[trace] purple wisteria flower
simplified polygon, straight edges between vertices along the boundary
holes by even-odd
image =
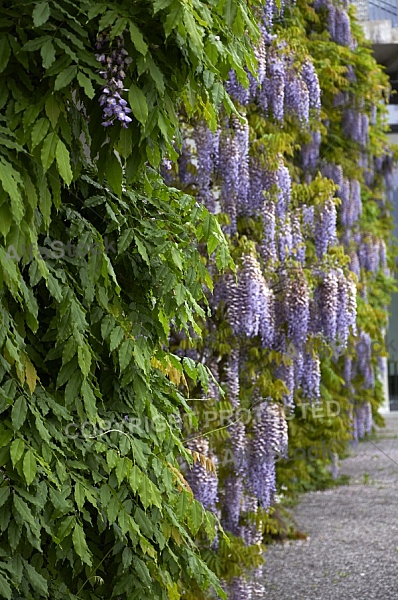
[[[303,372],[301,386],[304,397],[311,400],[319,400],[320,396],[320,384],[321,380],[320,363],[319,357],[314,355],[310,352],[304,354]]]
[[[308,329],[310,313],[309,309],[310,303],[309,292],[307,280],[302,269],[298,269],[293,272],[288,280],[285,295],[286,314],[288,327],[288,337],[297,349],[301,349],[308,336]]]
[[[321,259],[331,245],[335,244],[337,240],[336,227],[337,216],[335,202],[330,198],[319,208],[315,228],[315,243],[316,253],[319,259]]]
[[[310,107],[319,110],[321,106],[321,91],[318,76],[316,72],[313,64],[311,60],[307,59],[303,64],[301,70],[301,76],[305,83],[307,87],[309,94],[309,103]]]
[[[285,112],[288,114],[292,114],[296,115],[299,121],[303,123],[307,123],[309,119],[310,100],[308,88],[303,78],[299,75],[296,72],[292,67],[286,72],[285,95]]]
[[[278,454],[282,456],[286,454],[287,448],[287,423],[285,419],[282,407],[268,399],[256,407],[255,414],[255,419],[253,427],[253,435],[250,447],[250,461],[248,473],[250,486],[251,491],[257,499],[260,506],[268,508],[272,502],[276,489],[275,456]]]
[[[276,228],[275,205],[272,201],[264,203],[262,214],[263,238],[261,245],[261,255],[265,262],[275,263],[277,259],[276,240]]]
[[[239,407],[239,392],[240,388],[239,373],[239,349],[233,348],[228,358],[227,365],[225,373],[225,378],[229,401],[233,407]]]
[[[324,274],[320,288],[321,292],[321,301],[320,312],[322,316],[322,325],[323,332],[327,340],[332,341],[336,338],[338,305],[339,295],[339,283],[337,275],[334,271],[329,271]]]
[[[250,94],[249,89],[247,89],[238,81],[236,73],[234,70],[230,70],[228,81],[225,83],[225,87],[229,95],[237,102],[244,106],[247,105],[250,99]]]
[[[242,509],[244,486],[244,482],[241,477],[237,477],[232,473],[226,480],[224,485],[225,491],[225,496],[228,500],[224,503],[225,515],[222,521],[223,527],[235,535],[239,535],[239,521]]]
[[[127,101],[123,99],[122,94],[124,90],[125,67],[129,65],[132,61],[124,47],[123,39],[122,35],[116,38],[116,47],[107,55],[103,50],[104,45],[110,46],[111,43],[108,36],[98,35],[96,47],[99,52],[95,55],[96,59],[100,62],[103,68],[100,73],[106,83],[103,87],[99,102],[103,109],[103,126],[108,127],[112,125],[118,120],[125,129],[132,120],[130,116],[131,110],[127,105]]]
[[[299,211],[295,211],[292,215],[291,222],[292,237],[293,253],[296,259],[304,266],[305,262],[306,249],[306,245],[304,239],[301,228],[300,217]]]
[[[304,171],[313,171],[316,169],[320,154],[321,135],[319,131],[311,132],[311,141],[307,144],[303,145],[300,150],[301,160],[302,166]]]
[[[217,510],[216,505],[218,501],[218,478],[217,474],[208,470],[202,465],[200,461],[196,461],[192,468],[187,470],[186,478],[194,494],[195,498],[203,504],[206,509],[215,513]],[[207,438],[203,437],[199,437],[188,441],[186,446],[193,452],[197,452],[211,460],[216,468],[218,459],[209,449],[209,442]]]
[[[272,109],[272,112],[275,119],[280,122],[284,119],[285,86],[286,70],[283,58],[275,53],[270,53],[268,69],[269,72],[270,84],[267,88],[269,104]]]
[[[197,178],[198,198],[208,209],[212,213],[216,213],[216,204],[215,199],[211,185],[214,171],[218,156],[219,132],[214,133],[208,128],[206,124],[202,122],[195,127],[193,134],[195,142],[197,155]]]

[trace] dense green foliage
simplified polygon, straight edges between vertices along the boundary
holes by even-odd
[[[176,113],[183,100],[186,112],[201,115],[214,126],[219,104],[231,105],[221,83],[232,66],[246,79],[242,64],[253,61],[249,40],[240,35],[247,26],[255,36],[256,27],[244,4],[225,1],[214,4],[172,2],[59,2],[3,2],[0,23],[0,137],[1,328],[0,525],[0,598],[179,598],[178,581],[203,587],[218,583],[198,554],[193,539],[202,525],[212,539],[215,520],[193,497],[175,462],[179,454],[189,459],[173,414],[186,405],[177,385],[185,379],[181,360],[167,351],[169,328],[200,331],[195,320],[204,315],[203,290],[213,285],[196,246],[207,241],[220,269],[231,262],[218,222],[191,197],[166,187],[156,171],[164,155],[175,156],[179,135]],[[109,35],[109,53],[120,36],[132,61],[123,82],[134,119],[127,130],[116,123],[110,128],[102,128],[99,99],[104,82],[96,56],[97,34]],[[206,383],[207,369],[184,361],[190,377]]]
[[[223,86],[232,68],[241,83],[247,84],[247,70],[256,72],[252,44],[259,38],[255,15],[257,3],[223,0],[209,2],[170,0],[128,2],[4,1],[0,18],[0,412],[0,596],[9,600],[126,598],[203,598],[211,586],[222,596],[217,577],[228,581],[261,563],[261,544],[247,545],[239,538],[219,530],[217,550],[209,545],[219,528],[216,517],[195,501],[176,459],[193,463],[176,416],[186,414],[203,429],[197,401],[188,402],[208,391],[209,369],[169,349],[170,332],[180,341],[180,349],[194,345],[204,357],[209,347],[223,369],[234,343],[222,310],[209,321],[208,298],[214,286],[210,272],[231,268],[260,236],[252,220],[241,220],[238,238],[227,244],[220,226],[226,221],[197,203],[191,192],[166,186],[158,171],[164,160],[177,161],[182,126],[204,120],[214,130],[220,118],[237,111]],[[343,161],[345,170],[361,180],[357,148],[341,134],[341,116],[333,105],[333,94],[344,89],[365,100],[367,110],[381,102],[388,86],[357,31],[360,44],[354,52],[330,41],[321,21],[306,1],[302,0],[276,28],[277,37],[298,59],[313,56],[323,91],[323,120],[329,116],[330,127],[323,130],[323,153],[329,160]],[[248,108],[252,149],[270,163],[278,153],[289,166],[294,179],[293,194],[297,203],[319,204],[330,192],[332,184],[322,177],[305,186],[297,155],[309,134],[293,119],[286,118],[283,128]],[[350,396],[343,384],[341,363],[323,359],[323,405],[331,399],[339,401],[340,415],[326,419],[303,418],[300,397],[290,427],[290,452],[329,443],[340,456],[349,437]],[[125,73],[123,95],[132,109],[132,121],[126,130],[117,122],[104,129],[99,101],[104,84],[95,55],[99,33],[108,37],[100,52],[110,53],[121,39],[131,62]],[[253,343],[249,348],[241,406],[251,410],[260,394],[281,402],[287,387],[274,376],[274,366],[290,357],[263,351]],[[330,481],[328,453],[315,461],[297,457],[279,466],[279,490],[290,492]],[[359,300],[359,323],[376,341],[381,339],[392,281],[380,273],[368,283],[368,302]],[[362,230],[387,239],[391,227],[381,179],[371,190],[363,186]],[[284,527],[264,511],[244,516],[269,536]],[[228,427],[217,417],[208,427],[216,453],[224,453]],[[382,155],[385,144],[381,111],[370,141],[372,155]],[[381,400],[380,385],[364,394],[357,380],[355,401],[371,400],[376,410]],[[202,410],[231,410],[227,395],[226,401],[201,403]],[[330,259],[345,268],[349,261],[340,247]],[[220,480],[228,476],[229,462],[219,465]],[[347,79],[348,64],[355,66],[356,82]],[[204,456],[193,456],[212,468]]]

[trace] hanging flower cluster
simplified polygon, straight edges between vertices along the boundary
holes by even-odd
[[[348,0],[344,0],[340,5],[335,4],[332,0],[315,0],[314,4],[314,8],[318,11],[326,10],[327,14],[327,20],[329,33],[332,40],[341,45],[353,47],[353,40],[351,32],[351,27],[349,17],[347,13]]]
[[[279,454],[283,456],[287,451],[287,444],[288,440],[287,431],[287,424],[281,406],[269,400],[261,403],[256,409],[251,442],[249,452],[250,453],[248,474],[249,478],[249,485],[253,495],[257,499],[260,506],[269,507],[273,500],[276,489],[275,466],[275,455]]]
[[[369,118],[367,114],[363,113],[356,109],[349,108],[345,108],[343,116],[343,129],[345,134],[363,147],[366,147],[369,139]]]
[[[218,479],[216,473],[210,472],[206,465],[202,464],[203,457],[211,460],[216,468],[217,466],[217,457],[210,451],[208,438],[202,437],[198,437],[187,442],[187,446],[191,451],[200,454],[199,458],[192,467],[191,469],[187,469],[186,478],[194,494],[195,498],[199,500],[207,510],[217,512],[218,492]]]
[[[126,129],[132,120],[129,116],[131,110],[122,96],[124,89],[125,69],[132,61],[124,47],[123,36],[117,37],[114,41],[116,45],[109,54],[104,51],[104,45],[107,49],[111,49],[111,44],[108,36],[100,34],[97,39],[96,47],[98,52],[95,56],[102,66],[100,73],[106,83],[103,87],[99,102],[103,109],[103,126],[108,127],[112,125],[118,120],[121,124]]]

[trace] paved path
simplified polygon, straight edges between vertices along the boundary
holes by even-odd
[[[379,432],[373,441],[359,444],[350,457],[342,462],[341,472],[351,476],[351,484],[322,492],[311,492],[302,496],[301,503],[294,511],[299,530],[308,534],[308,540],[271,545],[266,553],[265,577],[266,593],[263,600],[398,600],[398,413],[386,416],[387,428]]]

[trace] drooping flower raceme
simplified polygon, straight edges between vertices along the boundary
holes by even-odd
[[[316,253],[319,259],[321,259],[331,245],[335,244],[337,240],[336,227],[337,216],[335,204],[332,199],[328,199],[318,211],[318,217],[315,226],[315,243]]]
[[[218,501],[218,478],[216,473],[209,471],[198,459],[191,469],[187,469],[186,478],[193,491],[195,498],[201,502],[205,508],[215,513],[217,509],[216,505]],[[210,451],[208,438],[202,437],[197,437],[187,442],[187,446],[192,452],[196,452],[213,462],[214,466],[217,467],[217,457]]]
[[[108,55],[104,50],[104,45],[110,46],[110,42],[108,36],[98,35],[96,47],[99,52],[96,54],[96,58],[102,65],[101,75],[106,82],[102,89],[102,94],[99,101],[100,105],[103,106],[103,126],[108,127],[118,121],[121,123],[122,127],[127,128],[129,124],[132,120],[130,116],[131,110],[122,96],[124,89],[125,67],[129,65],[132,61],[124,47],[123,36],[116,37],[116,45]]]
[[[273,496],[276,490],[275,479],[275,458],[276,454],[284,455],[287,449],[287,424],[283,412],[282,407],[268,399],[257,406],[255,412],[255,419],[253,427],[253,435],[250,448],[250,461],[248,473],[250,483],[250,487],[254,495],[258,500],[260,506],[268,508],[272,502]]]

